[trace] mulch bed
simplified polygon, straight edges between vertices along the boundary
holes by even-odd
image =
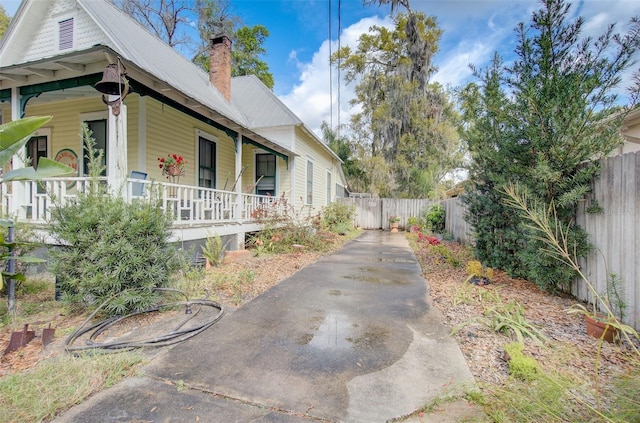
[[[460,260],[460,267],[454,268],[427,243],[418,242],[416,253],[423,269],[433,303],[442,312],[445,324],[452,329],[461,323],[482,315],[486,307],[493,305],[490,298],[495,298],[497,293],[502,302],[516,301],[523,306],[526,319],[538,327],[549,340],[552,347],[540,346],[526,337],[524,353],[537,359],[545,371],[555,371],[569,375],[593,375],[598,340],[586,335],[582,316],[568,314],[565,310],[578,301],[568,296],[555,296],[541,290],[534,284],[525,280],[511,278],[505,272],[494,271],[494,277],[489,285],[463,287],[466,277],[465,265],[471,254],[467,248],[457,243],[444,241],[443,245]],[[463,327],[455,336],[470,368],[477,381],[500,384],[508,377],[508,366],[504,356],[503,347],[506,343],[515,341],[516,337],[494,332],[479,324],[472,323]],[[611,376],[627,371],[630,366],[631,348],[627,345],[611,344],[603,341],[600,362],[600,375],[602,382]],[[470,295],[485,300],[454,304],[453,300],[461,296],[462,289],[470,289]]]

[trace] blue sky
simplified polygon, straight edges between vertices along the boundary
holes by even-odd
[[[390,25],[389,6],[363,6],[361,0],[262,0],[230,0],[230,13],[241,17],[245,25],[264,25],[271,33],[265,44],[267,53],[263,58],[269,65],[275,79],[274,92],[316,133],[323,120],[337,125],[338,119],[337,93],[338,89],[337,72],[333,72],[331,82],[328,60],[330,51],[336,51],[338,44],[338,4],[340,4],[340,33],[341,45],[355,45],[358,37],[372,25]],[[529,22],[532,12],[540,7],[537,0],[411,0],[412,8],[434,16],[443,32],[435,62],[439,69],[433,79],[445,85],[458,86],[473,80],[468,64],[472,63],[481,68],[486,66],[496,50],[508,61],[513,55],[515,43],[514,29],[519,22]],[[618,30],[623,32],[630,17],[640,14],[640,0],[583,0],[573,2],[572,13],[585,17],[584,35],[600,35],[608,24],[615,23]],[[340,83],[340,123],[346,123],[353,112],[349,103],[354,87]],[[13,15],[20,2],[16,0],[0,0],[8,15]],[[331,36],[328,30],[331,19]]]

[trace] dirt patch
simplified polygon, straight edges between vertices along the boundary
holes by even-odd
[[[284,279],[321,257],[321,253],[309,252],[298,252],[290,254],[268,255],[258,257],[249,255],[205,272],[204,279],[227,275],[231,278],[241,272],[254,272],[252,282],[233,287],[225,286],[211,292],[211,297],[223,305],[227,312],[231,312],[241,305],[261,294]],[[59,310],[53,314],[34,314],[26,320],[30,325],[28,329],[36,331],[36,337],[24,347],[12,353],[2,354],[9,343],[11,332],[21,330],[23,323],[14,323],[0,329],[0,377],[30,369],[41,361],[64,353],[64,343],[67,336],[85,320],[86,316],[66,314],[60,304]],[[110,331],[108,336],[116,336],[134,332],[140,333],[142,329],[158,325],[168,327],[163,322],[157,323],[163,319],[167,319],[170,312],[153,313],[132,317]],[[50,322],[55,331],[55,337],[51,344],[42,346],[41,332]],[[21,301],[39,299],[41,298],[18,298],[19,307]],[[53,298],[53,288],[47,297]]]
[[[483,314],[483,306],[498,296],[502,302],[516,301],[523,306],[527,320],[538,326],[553,344],[554,348],[542,347],[525,338],[525,353],[537,359],[545,370],[581,375],[593,373],[598,341],[586,335],[582,320],[579,316],[569,315],[564,311],[576,301],[569,297],[554,296],[542,291],[533,284],[523,280],[511,278],[503,272],[496,271],[490,285],[484,286],[463,286],[466,275],[464,267],[470,251],[454,242],[443,242],[460,266],[452,267],[450,259],[435,253],[432,247],[420,244],[416,250],[433,304],[442,312],[444,324],[450,328]],[[241,272],[254,271],[253,283],[234,287],[223,287],[212,293],[212,298],[224,305],[226,310],[230,312],[259,295],[297,271],[321,258],[321,254],[312,252],[297,252],[290,254],[246,257],[210,270],[205,277],[225,275],[233,278]],[[516,338],[491,331],[481,325],[471,323],[454,335],[477,382],[502,384],[508,376],[508,367],[504,357],[503,346]],[[25,349],[0,357],[0,377],[32,367],[40,361],[64,352],[64,338],[85,319],[81,316],[56,315],[52,318],[32,325],[38,335],[45,322],[52,322],[57,332],[53,343],[44,348],[37,336]],[[604,343],[601,353],[600,374],[602,381],[629,368],[629,347]],[[371,331],[370,335],[356,341],[364,347],[369,343],[382,341],[387,334],[380,331]],[[0,329],[0,347],[3,351],[8,342],[11,330],[19,330],[21,325]],[[309,344],[312,335],[302,335],[298,341],[301,345]],[[464,302],[465,295],[470,295],[481,301]],[[149,324],[133,319],[131,325]],[[463,296],[463,288],[469,291]],[[341,295],[339,291],[330,295]],[[33,321],[42,320],[35,316]]]

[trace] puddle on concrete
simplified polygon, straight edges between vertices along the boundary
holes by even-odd
[[[406,284],[410,283],[401,279],[393,279],[371,276],[345,276],[346,279],[351,279],[364,282],[383,284],[398,284],[400,285]]]
[[[317,329],[313,337],[308,343],[309,346],[321,349],[334,349],[332,350],[352,348],[352,344],[349,338],[354,325],[346,314],[338,312],[329,312]]]
[[[382,262],[399,263],[416,263],[416,261],[411,259],[396,258],[392,259],[382,258],[370,258],[367,260],[372,261]]]
[[[372,325],[367,327],[365,331],[357,338],[351,340],[357,349],[368,349],[377,348],[381,347],[390,336],[390,332],[387,328],[380,326]]]

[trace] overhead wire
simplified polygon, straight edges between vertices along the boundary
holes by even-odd
[[[330,76],[329,80],[330,100],[330,128],[333,128],[333,76],[331,59],[332,55],[332,13],[331,6],[332,0],[328,0],[328,20],[329,42],[329,76]]]
[[[336,131],[338,135],[340,135],[341,121],[341,86],[340,63],[340,58],[338,58],[337,71],[338,75],[337,76],[338,82],[337,89],[338,93],[337,98],[337,129]],[[341,45],[341,0],[338,0],[338,51],[340,51]]]

